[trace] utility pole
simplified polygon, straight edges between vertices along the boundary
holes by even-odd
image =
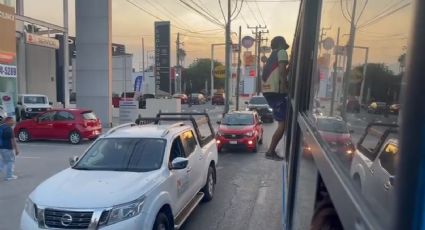
[[[334,110],[335,99],[336,91],[336,82],[338,66],[338,58],[339,52],[338,48],[339,46],[340,32],[340,28],[338,28],[336,44],[335,51],[335,60],[333,68],[332,88],[332,97],[330,111],[330,116],[333,116]]]
[[[145,58],[144,43],[144,39],[142,36],[142,74],[144,78],[145,68]]]
[[[176,48],[176,65],[175,70],[174,83],[175,93],[177,93],[177,89],[178,89],[177,85],[178,79],[177,79],[179,75],[180,57],[180,35],[181,34],[177,33]]]
[[[239,104],[240,90],[240,80],[241,64],[241,60],[240,55],[241,57],[241,51],[242,47],[241,46],[241,26],[239,26],[239,32],[238,49],[238,63],[237,72],[236,89],[236,109],[238,112],[239,108]]]
[[[225,74],[226,74],[225,83],[225,104],[224,113],[228,113],[229,109],[229,101],[230,95],[229,90],[231,75],[231,51],[232,47],[230,34],[231,32],[231,0],[228,0],[228,13],[228,17],[226,27],[226,48],[225,65],[226,69]]]
[[[269,39],[263,39],[262,36],[263,33],[267,33],[270,31],[266,30],[268,31],[259,31],[258,40],[257,45],[258,43],[257,51],[258,49],[258,53],[256,57],[257,65],[256,63],[257,69],[257,79],[256,83],[257,87],[256,86],[257,95],[259,95],[260,94],[262,90],[261,89],[261,66],[260,62],[261,58],[261,47],[262,41],[265,41]]]
[[[354,48],[358,48],[365,49],[365,62],[363,68],[363,77],[361,85],[359,100],[359,103],[362,104],[363,104],[363,100],[364,96],[363,97],[364,91],[364,90],[366,78],[367,69],[368,61],[369,47],[357,47],[357,46]]]
[[[346,70],[343,82],[344,89],[343,92],[343,99],[342,114],[341,114],[344,120],[347,121],[346,111],[347,107],[347,102],[349,86],[349,80],[351,73],[353,54],[354,43],[355,37],[356,27],[355,23],[356,15],[357,0],[353,0],[353,8],[351,18],[350,35],[347,47],[347,63]]]
[[[263,29],[267,29],[267,28],[266,24],[265,26],[258,25],[260,26],[255,26],[253,27],[247,26],[248,29],[256,30],[252,32],[255,36],[255,52],[254,54],[257,60],[255,68],[255,71],[257,74],[256,89],[257,95],[260,93],[261,89],[261,81],[259,76],[260,70],[259,62],[260,58],[260,53],[261,43],[262,41],[260,37],[259,39],[259,33],[268,33],[269,31]]]
[[[68,35],[69,31],[68,14],[68,0],[63,0],[63,16],[64,28],[65,30],[63,36],[63,46],[64,50],[63,55],[64,55],[63,62],[64,60],[63,67],[63,81],[64,99],[63,97],[64,103],[64,108],[70,107],[69,106],[70,101],[69,80],[69,48]]]

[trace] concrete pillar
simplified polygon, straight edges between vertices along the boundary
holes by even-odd
[[[108,127],[112,122],[112,91],[111,87],[112,81],[112,58],[111,41],[112,23],[111,0],[75,0],[76,18],[76,84],[77,108],[86,108],[94,110],[101,120],[104,127]]]

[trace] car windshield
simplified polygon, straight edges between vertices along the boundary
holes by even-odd
[[[87,112],[82,113],[84,120],[95,120],[97,119],[96,115],[92,112],[91,111],[87,111]]]
[[[226,125],[252,125],[253,123],[253,115],[251,114],[240,114],[237,113],[233,114],[228,114],[224,117],[223,124]]]
[[[318,128],[320,131],[338,133],[348,133],[348,131],[347,127],[343,121],[336,120],[330,119],[318,119],[317,124]]]
[[[45,97],[41,96],[25,96],[24,99],[24,103],[27,104],[47,104],[47,101]]]
[[[163,160],[163,156],[166,143],[165,139],[147,138],[105,138],[96,142],[73,168],[79,170],[93,170],[116,171],[146,172],[155,170],[160,168]]]
[[[267,104],[267,102],[265,98],[266,97],[253,97],[249,102],[249,104],[255,104],[253,105],[258,104]]]

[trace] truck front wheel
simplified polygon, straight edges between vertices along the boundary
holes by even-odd
[[[207,202],[212,200],[214,195],[215,187],[215,172],[216,174],[214,167],[210,165],[208,170],[208,174],[206,183],[202,191],[204,193],[204,197],[203,200]]]
[[[155,221],[154,225],[153,230],[170,230],[174,229],[169,220],[169,219],[165,213],[161,212],[159,212],[155,220]]]

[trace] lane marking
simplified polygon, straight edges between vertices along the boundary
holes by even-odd
[[[259,190],[257,198],[256,203],[261,205],[265,204],[266,197],[267,193],[268,187],[260,187]]]
[[[18,156],[20,155],[16,156],[16,158],[25,159],[39,159],[42,157],[38,157],[24,156]]]

